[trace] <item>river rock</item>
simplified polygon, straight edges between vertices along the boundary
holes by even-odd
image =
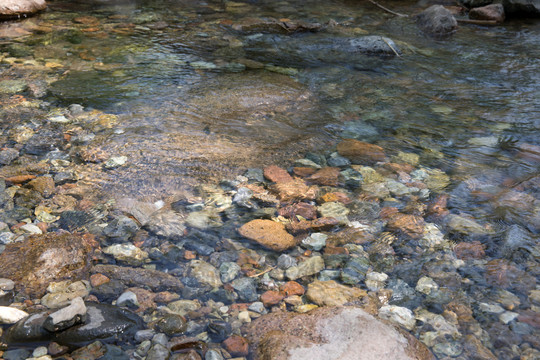
[[[320,256],[313,256],[300,263],[296,266],[291,267],[286,270],[286,274],[287,278],[291,280],[295,280],[302,277],[316,274],[323,270],[325,266],[323,258]]]
[[[3,165],[9,165],[11,162],[19,157],[19,151],[15,149],[11,148],[5,148],[7,149],[0,150],[0,164]]]
[[[450,214],[447,218],[447,225],[451,231],[465,235],[485,235],[491,232],[473,220],[465,217],[454,214]]]
[[[270,220],[264,220],[256,219],[258,220],[253,220],[245,224],[238,230],[241,235],[256,242],[261,245],[272,250],[281,252],[296,246],[296,239],[286,231],[284,225]]]
[[[148,257],[148,253],[147,253],[134,245],[130,243],[126,244],[117,244],[104,248],[103,251],[105,254],[112,255],[117,261],[124,262],[131,265],[141,265]]]
[[[41,304],[50,309],[60,308],[68,305],[74,299],[78,297],[84,298],[88,296],[90,292],[90,287],[88,282],[82,281],[70,282],[72,281],[64,281],[60,282],[54,282],[50,283],[47,289],[48,293],[41,298]]]
[[[495,21],[501,23],[505,21],[505,15],[504,8],[502,4],[490,4],[490,5],[474,8],[469,11],[469,19],[482,20]]]
[[[280,183],[284,183],[293,181],[293,179],[289,173],[286,170],[279,167],[275,165],[272,165],[267,167],[263,170],[264,172],[264,177],[267,179],[272,182]]]
[[[29,317],[21,320],[6,331],[5,340],[8,344],[43,342],[47,342],[54,341],[61,345],[80,346],[87,344],[96,340],[105,341],[116,341],[120,339],[128,339],[132,338],[136,331],[140,330],[143,326],[143,321],[136,315],[130,311],[106,304],[87,303],[87,316],[86,321],[82,324],[76,325],[59,332],[48,332],[43,326],[50,313],[46,312],[33,314]]]
[[[234,289],[238,294],[240,301],[249,302],[255,302],[258,298],[257,290],[255,280],[251,278],[240,278],[235,280],[230,283]]]
[[[90,272],[94,273],[99,273],[106,276],[111,279],[115,279],[119,280],[127,286],[140,287],[147,287],[154,291],[164,291],[181,292],[184,287],[180,279],[169,274],[160,271],[149,269],[139,268],[123,267],[111,265],[95,265]]]
[[[13,324],[24,318],[28,316],[29,314],[24,311],[20,310],[16,308],[4,306],[0,306],[0,324]]]
[[[348,302],[367,296],[367,291],[358,288],[342,285],[332,280],[322,281],[317,280],[309,284],[306,296],[308,300],[320,306],[341,306]]]
[[[416,322],[414,315],[410,309],[393,305],[385,305],[379,309],[379,317],[390,321],[394,323],[402,326],[409,330],[413,330],[415,326]]]
[[[223,284],[221,281],[219,271],[215,267],[208,263],[204,261],[200,260],[194,260],[189,263],[190,271],[190,275],[196,279],[201,283],[215,288],[222,286]]]
[[[314,359],[341,360],[365,360],[382,359],[405,360],[428,360],[435,359],[428,349],[411,335],[390,325],[384,323],[358,308],[352,307],[327,307],[317,309],[305,314],[301,314],[277,312],[262,316],[244,327],[243,331],[250,345],[250,353],[254,360],[270,359],[275,360],[310,360]]]
[[[340,155],[345,157],[352,161],[355,164],[373,163],[386,160],[386,156],[383,148],[379,146],[354,139],[346,139],[337,144],[337,150]]]
[[[86,315],[87,309],[82,298],[81,297],[77,297],[72,300],[70,305],[66,307],[56,311],[50,314],[44,321],[43,326],[47,331],[54,332],[61,331],[66,329],[77,324],[82,323],[86,320]]]
[[[417,16],[416,20],[418,25],[421,30],[430,35],[437,36],[446,36],[455,32],[458,26],[457,22],[451,12],[441,5],[432,5]]]
[[[32,297],[41,297],[50,282],[65,279],[84,279],[88,278],[89,258],[93,250],[94,243],[86,237],[77,235],[49,233],[44,235],[34,235],[23,241],[7,244],[5,250],[0,255],[0,277],[5,277],[11,279],[17,283],[18,287],[22,287]]]
[[[45,9],[47,5],[46,4],[45,0],[0,0],[0,19],[17,19],[28,16]]]
[[[396,213],[388,220],[387,227],[389,230],[396,231],[400,231],[411,237],[416,239],[420,238],[424,235],[424,231],[425,223],[422,217],[413,215],[400,213]]]
[[[514,16],[519,16],[519,15],[531,17],[540,17],[540,3],[536,0],[501,0],[504,7],[506,14]]]

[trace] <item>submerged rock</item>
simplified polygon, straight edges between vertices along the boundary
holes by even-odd
[[[295,246],[296,242],[293,236],[286,231],[284,225],[270,220],[261,220],[257,219],[249,222],[245,224],[238,230],[241,235],[251,240],[252,240],[265,247],[275,251],[283,251]]]
[[[55,332],[49,332],[44,328],[44,324],[49,316],[50,312],[45,312],[34,314],[20,321],[7,330],[5,335],[5,339],[8,344],[29,344],[37,342],[52,341],[62,345],[77,346],[81,346],[97,340],[104,341],[114,341],[120,339],[126,340],[132,338],[136,331],[140,330],[143,326],[142,320],[136,315],[130,311],[110,305],[104,304],[87,303],[86,321],[82,324],[73,326],[61,331]]]
[[[306,359],[351,360],[391,359],[400,360],[426,360],[434,358],[428,349],[411,335],[384,323],[358,308],[350,307],[339,308],[333,307],[327,307],[314,310],[306,314],[280,313],[273,313],[262,316],[244,328],[244,332],[250,345],[250,352],[254,360],[270,359],[275,360],[302,360]]]
[[[86,279],[88,275],[89,261],[94,244],[85,237],[66,233],[62,234],[50,233],[43,235],[35,235],[21,242],[10,243],[0,255],[0,277],[5,277],[13,280],[19,288],[23,288],[30,296],[41,298],[50,282],[65,279]]]
[[[455,32],[458,26],[457,22],[451,12],[441,5],[432,5],[417,16],[417,24],[421,30],[430,35],[437,36],[446,36]]]
[[[46,4],[45,0],[0,0],[0,19],[19,19],[35,13],[45,9],[47,5]]]

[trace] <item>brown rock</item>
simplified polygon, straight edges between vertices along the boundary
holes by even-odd
[[[290,296],[295,295],[300,296],[304,295],[305,291],[304,287],[297,282],[295,281],[290,281],[280,286],[280,291],[286,296]]]
[[[125,291],[132,291],[136,296],[138,304],[139,302],[139,307],[136,312],[145,312],[149,309],[156,309],[157,305],[154,301],[156,294],[152,292],[142,288],[129,288]]]
[[[0,277],[11,279],[31,297],[36,298],[43,296],[49,283],[53,281],[57,282],[66,279],[74,280],[88,279],[93,242],[88,241],[83,237],[66,233],[61,234],[53,233],[48,234],[32,236],[21,242],[11,243],[7,245],[4,251],[0,256]]]
[[[476,360],[496,360],[497,358],[489,349],[484,346],[480,340],[473,335],[465,335],[465,340],[463,344],[464,353],[468,358]]]
[[[511,288],[526,293],[536,287],[536,278],[532,275],[518,268],[507,260],[501,259],[495,259],[490,261],[486,265],[486,271],[485,275],[486,279],[489,284],[506,288]]]
[[[320,185],[333,186],[338,186],[338,179],[340,172],[340,168],[330,167],[326,167],[319,170],[308,178],[307,180],[312,183]]]
[[[238,230],[241,235],[251,240],[252,240],[265,247],[275,251],[284,251],[295,246],[296,242],[293,236],[286,231],[284,225],[270,220],[264,220],[256,219],[258,220],[253,220],[245,224]]]
[[[180,299],[180,295],[178,294],[166,291],[164,291],[156,294],[154,301],[158,303],[169,303],[176,300]]]
[[[379,146],[372,144],[353,139],[345,139],[337,145],[337,149],[339,154],[350,159],[354,164],[373,163],[386,160],[384,149]]]
[[[273,165],[266,167],[264,170],[264,177],[268,179],[270,181],[277,183],[285,183],[293,181],[293,179],[286,170],[274,165]]]
[[[320,231],[329,230],[339,224],[339,221],[334,218],[326,217],[321,217],[308,222],[303,220],[298,222],[292,222],[286,225],[287,230],[294,234],[296,234],[311,231]]]
[[[78,17],[74,17],[73,22],[81,24],[94,26],[99,24],[99,20],[97,17],[91,16],[82,16]]]
[[[358,288],[342,285],[332,280],[326,281],[321,281],[317,280],[308,285],[306,296],[310,301],[320,306],[340,306],[355,299],[361,298],[367,295],[366,291]]]
[[[308,31],[309,32],[317,31],[323,26],[318,23],[308,23],[301,21],[295,21],[287,19],[257,18],[245,18],[238,22],[233,24],[232,28],[237,31],[247,32],[284,33],[304,32]]]
[[[16,19],[33,14],[45,9],[47,5],[46,4],[45,0],[0,0],[0,19]]]
[[[106,345],[99,341],[96,341],[86,346],[76,350],[71,353],[71,358],[76,359],[97,359],[103,357],[107,351]]]
[[[308,177],[312,175],[316,172],[317,172],[317,169],[309,167],[294,167],[293,170],[294,174],[301,177]]]
[[[18,175],[5,178],[6,183],[13,184],[21,184],[33,179],[37,178],[36,177],[35,175],[31,175],[27,174],[29,175]]]
[[[327,193],[320,198],[324,202],[340,202],[344,204],[350,204],[351,200],[345,193],[341,192],[329,192],[331,193]]]
[[[404,360],[431,360],[435,358],[427,348],[411,335],[368,314],[361,309],[353,307],[325,307],[316,309],[308,313],[304,314],[277,312],[264,315],[244,327],[243,331],[250,345],[250,354],[254,360],[311,360],[315,359],[336,360],[366,360],[381,359]]]
[[[474,8],[469,11],[469,18],[476,20],[486,20],[495,21],[500,23],[505,20],[505,15],[504,8],[502,4],[490,4],[490,5]]]
[[[91,269],[92,273],[100,273],[110,278],[119,280],[127,286],[140,287],[147,287],[154,291],[159,291],[168,290],[176,292],[181,292],[184,286],[179,278],[169,274],[159,271],[150,269],[126,267],[111,265],[96,265]]]
[[[277,183],[271,186],[272,191],[276,193],[281,201],[285,202],[302,200],[306,199],[309,200],[313,200],[317,197],[318,193],[318,188],[315,186],[310,186],[306,185],[304,181],[299,179],[292,180],[294,181]]]
[[[233,356],[247,356],[249,352],[249,344],[247,339],[241,336],[237,335],[233,335],[228,338],[222,343],[225,349]]]
[[[481,259],[485,257],[485,246],[477,240],[472,242],[461,242],[457,244],[454,248],[454,252],[457,258],[466,260],[471,259]]]
[[[387,224],[387,229],[395,231],[401,231],[406,234],[413,238],[418,238],[422,237],[424,230],[425,223],[423,217],[408,214],[398,213],[391,216]]]
[[[28,186],[38,192],[45,197],[49,197],[50,196],[54,193],[55,189],[55,184],[53,178],[49,176],[41,176],[32,180],[28,183]]]
[[[442,194],[438,196],[428,205],[428,214],[434,215],[437,216],[444,216],[449,214],[449,212],[447,208],[447,204],[449,197],[450,196],[446,194]]]
[[[265,292],[260,296],[260,301],[262,302],[265,307],[270,307],[277,304],[283,300],[285,296],[279,292],[271,290],[269,290]]]
[[[296,218],[297,215],[307,220],[311,220],[317,218],[317,210],[315,206],[302,202],[286,206],[278,210],[278,214],[285,217],[290,218]]]
[[[94,274],[90,276],[90,283],[92,287],[96,287],[106,283],[110,282],[110,279],[106,276],[102,274]]]

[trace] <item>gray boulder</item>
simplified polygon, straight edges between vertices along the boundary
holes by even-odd
[[[416,21],[419,28],[424,32],[430,35],[441,37],[453,34],[457,29],[458,24],[451,12],[441,5],[433,5],[422,12],[416,17]]]

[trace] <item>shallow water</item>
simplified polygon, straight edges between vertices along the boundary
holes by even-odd
[[[391,155],[402,151],[420,154],[420,165],[441,169],[450,175],[448,208],[452,213],[470,215],[494,232],[480,238],[489,256],[499,258],[502,238],[510,226],[518,224],[536,236],[540,229],[540,194],[538,190],[540,149],[540,22],[512,20],[498,27],[460,26],[458,33],[446,39],[434,39],[421,34],[411,19],[394,17],[369,4],[352,1],[290,1],[216,2],[121,2],[115,3],[54,1],[43,15],[14,24],[0,24],[0,51],[8,58],[16,58],[17,70],[10,69],[5,59],[0,71],[1,80],[16,78],[45,82],[46,94],[42,97],[51,109],[77,104],[118,116],[115,123],[93,131],[91,147],[128,158],[127,165],[103,172],[100,166],[81,168],[79,177],[108,198],[133,197],[149,201],[164,200],[169,203],[178,200],[200,183],[213,183],[242,174],[246,169],[274,164],[287,166],[307,152],[328,153],[341,138],[354,138],[379,144]],[[315,44],[367,34],[383,35],[397,42],[402,55],[383,57],[317,51],[305,52]],[[291,34],[235,30],[235,26],[250,17],[300,20],[310,23],[328,24],[320,32]],[[15,125],[32,123],[32,114],[8,114],[0,124],[5,136]],[[416,6],[396,1],[388,3],[398,12],[416,12]],[[406,279],[411,268],[404,266],[394,271]],[[535,261],[523,267],[539,276]],[[453,241],[460,241],[461,234],[449,234]],[[33,59],[39,66],[22,62]],[[76,19],[84,15],[94,19]]]

